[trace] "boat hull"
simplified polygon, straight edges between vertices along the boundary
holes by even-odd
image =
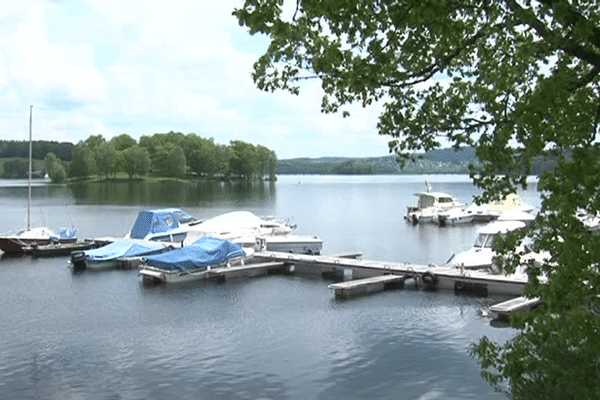
[[[171,284],[202,280],[206,279],[210,270],[210,267],[201,268],[192,270],[178,271],[168,271],[147,266],[145,266],[138,272],[144,282],[151,283],[167,283]]]
[[[0,248],[4,253],[15,254],[22,253],[26,253],[34,246],[46,246],[56,242],[49,238],[23,238],[7,236],[5,237],[0,237]],[[78,239],[74,238],[61,238],[58,242],[58,244],[74,243]]]

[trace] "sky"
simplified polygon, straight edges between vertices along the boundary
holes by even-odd
[[[274,150],[279,159],[302,157],[376,157],[388,155],[388,137],[378,135],[376,127],[380,104],[364,109],[359,105],[349,107],[352,116],[344,118],[339,114],[321,114],[320,109],[322,93],[318,80],[304,82],[299,97],[286,92],[267,93],[256,89],[251,77],[252,65],[268,45],[264,37],[250,36],[231,14],[235,7],[241,7],[244,0],[203,1],[181,0],[19,0],[2,2],[0,9],[0,123],[2,140],[29,140],[29,105],[33,105],[32,139],[77,143],[95,134],[108,139],[125,132],[138,141],[140,136],[173,131],[213,138],[216,143],[227,144],[232,140],[240,140]]]

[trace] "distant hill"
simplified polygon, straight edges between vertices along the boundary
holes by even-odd
[[[351,175],[362,174],[412,174],[435,173],[468,173],[468,164],[476,162],[475,152],[474,148],[465,148],[457,151],[453,149],[440,149],[421,154],[422,158],[407,164],[404,169],[400,168],[395,155],[366,158],[325,157],[317,158],[299,158],[278,160],[277,174],[319,174],[323,175],[332,174],[347,174]]]

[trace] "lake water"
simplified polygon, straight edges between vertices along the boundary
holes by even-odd
[[[406,289],[375,294],[346,301],[336,301],[325,280],[296,276],[273,276],[222,284],[206,283],[149,287],[141,284],[136,271],[111,271],[73,274],[68,267],[68,257],[46,259],[26,257],[0,259],[0,399],[430,399],[502,399],[506,396],[494,392],[481,377],[477,362],[468,355],[468,345],[484,335],[501,342],[515,334],[511,329],[494,327],[481,310],[498,300]],[[436,191],[448,192],[467,203],[478,191],[465,176],[280,176],[277,183],[226,184],[222,183],[108,183],[70,186],[35,183],[30,217],[33,226],[78,226],[81,238],[127,234],[140,210],[174,205],[203,219],[236,209],[293,220],[299,234],[319,235],[324,241],[323,255],[362,250],[364,258],[425,264],[444,262],[456,249],[473,242],[478,225],[442,228],[432,225],[407,225],[402,216],[406,206],[415,203],[414,193],[425,189],[424,179],[429,179]],[[0,233],[25,227],[27,210],[27,181],[0,181]],[[526,202],[538,207],[540,200],[534,184],[521,194]]]

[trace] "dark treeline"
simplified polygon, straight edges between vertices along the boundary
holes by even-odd
[[[43,160],[48,153],[53,153],[62,160],[69,162],[72,160],[73,150],[75,146],[71,143],[65,142],[60,143],[55,141],[32,141],[32,158],[34,159]],[[0,158],[9,158],[20,157],[29,159],[29,141],[6,141],[2,140],[0,143]]]
[[[216,144],[212,138],[204,138],[192,133],[186,134],[171,131],[167,133],[158,133],[148,136],[143,136],[137,141],[127,134],[122,134],[107,141],[102,135],[91,136],[75,145],[71,144],[39,141],[32,143],[32,158],[44,161],[43,172],[36,169],[36,173],[42,176],[47,173],[53,182],[63,182],[69,179],[84,179],[98,176],[112,179],[119,173],[125,173],[131,178],[148,176],[181,178],[192,177],[212,179],[241,179],[245,180],[262,179],[275,179],[277,160],[276,153],[261,145],[255,145],[237,140],[231,141],[229,145]],[[0,141],[1,155],[4,160],[1,176],[5,178],[26,178],[28,169],[29,142]]]

